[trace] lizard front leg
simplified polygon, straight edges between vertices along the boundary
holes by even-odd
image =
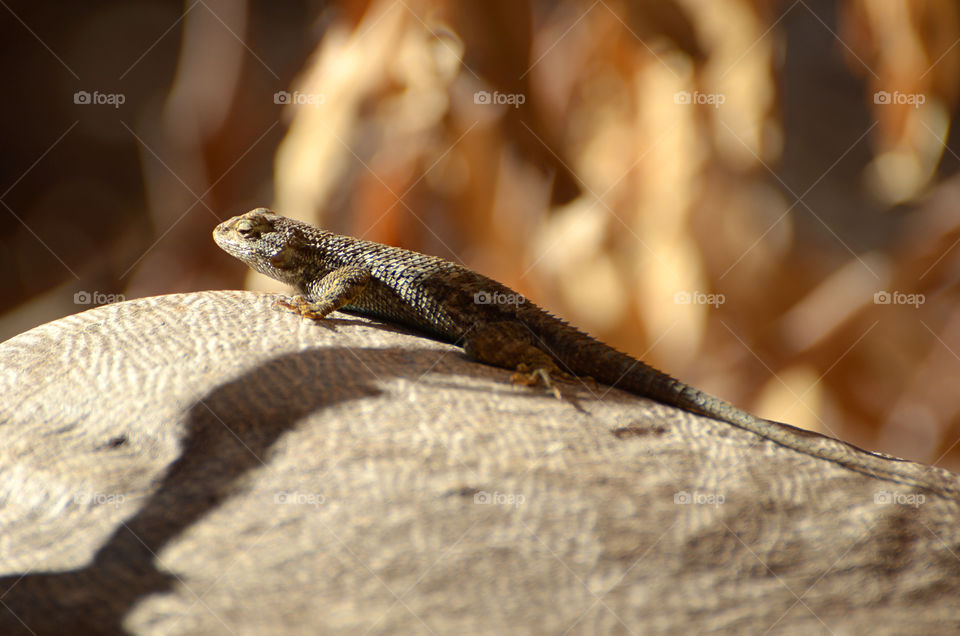
[[[291,310],[300,315],[319,322],[332,312],[349,304],[365,290],[371,278],[370,271],[361,267],[345,266],[331,271],[318,280],[311,281],[304,286],[305,295],[297,295],[288,300],[277,300],[273,305]]]
[[[522,323],[510,321],[493,322],[476,328],[467,335],[463,344],[466,355],[475,360],[496,366],[517,371],[511,378],[513,382],[529,386],[542,382],[560,400],[561,394],[550,378],[564,376],[555,363],[553,357],[537,346],[534,334]]]

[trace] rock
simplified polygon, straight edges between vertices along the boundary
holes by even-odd
[[[542,389],[514,386],[509,372],[471,362],[457,348],[341,313],[323,325],[271,309],[272,296],[247,292],[205,292],[146,298],[96,308],[46,324],[0,344],[0,634],[18,633],[618,633],[769,632],[778,633],[944,633],[960,626],[960,518],[958,502],[869,477],[786,449],[729,425],[600,386],[565,382],[561,402]]]

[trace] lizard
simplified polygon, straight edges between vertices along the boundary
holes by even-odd
[[[440,257],[338,234],[277,214],[263,207],[219,223],[212,235],[219,247],[257,271],[296,288],[299,294],[274,304],[318,322],[337,310],[409,327],[435,339],[461,346],[467,357],[486,364],[542,377],[549,387],[549,377],[587,377],[612,387],[735,426],[795,451],[844,466],[859,473],[932,491],[946,498],[960,499],[960,477],[946,470],[918,464],[881,453],[868,452],[846,442],[778,422],[763,419],[681,381],[590,336],[544,310],[501,283]]]

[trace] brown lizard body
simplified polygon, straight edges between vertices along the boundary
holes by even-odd
[[[960,498],[960,478],[947,471],[865,451],[841,441],[787,425],[761,419],[678,380],[599,341],[537,307],[506,286],[445,259],[332,233],[260,208],[221,223],[213,233],[218,246],[260,272],[296,287],[302,296],[285,305],[316,321],[338,309],[412,327],[436,338],[462,346],[470,358],[506,369],[533,369],[545,373],[587,377],[634,394],[735,425],[801,453],[840,464],[867,475],[920,487],[950,498]]]

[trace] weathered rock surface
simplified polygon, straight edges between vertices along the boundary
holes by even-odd
[[[247,292],[207,292],[140,299],[98,308],[43,325],[0,345],[0,634],[15,633],[646,633],[944,633],[960,627],[960,503],[869,477],[790,451],[736,428],[603,387],[564,384],[562,403],[543,391],[511,385],[508,372],[470,362],[456,348],[342,314],[322,326],[270,308],[272,296]]]

